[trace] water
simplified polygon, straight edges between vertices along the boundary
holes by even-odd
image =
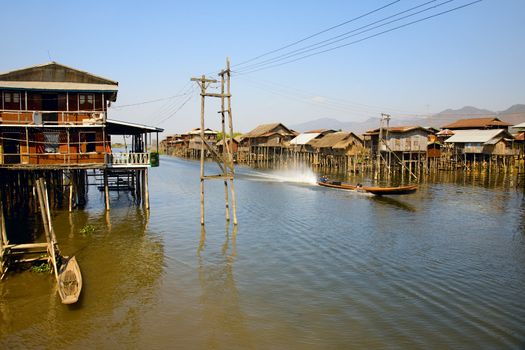
[[[150,171],[151,215],[132,205],[132,197],[112,192],[110,215],[103,211],[103,196],[91,187],[87,209],[70,214],[63,210],[54,214],[54,223],[61,249],[66,254],[75,253],[82,270],[85,284],[79,305],[68,307],[60,304],[52,276],[30,273],[12,274],[0,284],[0,348],[164,348],[219,349],[452,348],[524,348],[525,342],[525,209],[523,195],[504,179],[444,174],[442,178],[429,180],[414,195],[390,198],[322,188],[311,183],[316,175],[305,169],[287,172],[239,168],[236,183],[239,224],[236,230],[224,221],[224,191],[222,182],[206,182],[206,225],[203,231],[199,223],[199,168],[196,162],[162,158],[160,167]],[[87,223],[98,227],[94,235],[82,236],[78,231]]]

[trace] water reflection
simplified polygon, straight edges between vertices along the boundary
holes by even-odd
[[[103,338],[125,333],[124,339],[132,345],[142,333],[142,314],[157,303],[157,294],[164,266],[164,244],[159,235],[148,230],[149,216],[142,210],[133,206],[114,209],[109,213],[103,210],[91,211],[58,212],[52,217],[59,245],[63,254],[76,255],[82,272],[84,284],[80,299],[76,304],[69,306],[62,305],[57,294],[56,283],[52,275],[27,272],[11,274],[0,285],[0,348],[10,348],[20,346],[20,336],[26,343],[38,347],[61,348],[83,341],[88,334],[99,334],[101,338],[91,339],[91,344],[108,344]],[[94,234],[81,234],[80,229],[88,224],[95,227]],[[76,332],[71,332],[71,325],[75,325]]]
[[[211,330],[206,333],[205,348],[229,348],[243,344],[243,348],[253,348],[254,344],[251,343],[252,336],[247,324],[246,316],[241,307],[239,295],[234,274],[234,268],[237,251],[236,241],[238,226],[234,226],[230,236],[230,225],[226,225],[224,233],[225,240],[220,249],[220,254],[216,251],[205,251],[206,229],[202,226],[199,247],[197,251],[198,265],[198,277],[201,293],[199,300],[202,306],[201,326]]]

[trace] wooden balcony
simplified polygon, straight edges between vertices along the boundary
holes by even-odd
[[[101,111],[38,111],[16,110],[0,110],[0,125],[76,125],[80,126],[93,125],[104,125],[106,118],[106,114]]]
[[[108,168],[137,168],[150,167],[150,153],[112,153],[106,155],[106,163]]]

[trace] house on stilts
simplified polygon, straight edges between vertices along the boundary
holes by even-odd
[[[45,178],[51,208],[67,204],[70,210],[85,203],[89,176],[95,176],[105,194],[105,209],[110,210],[109,192],[113,186],[126,183],[146,209],[149,208],[148,181],[148,170],[151,165],[151,156],[147,148],[152,133],[160,133],[163,129],[108,119],[108,107],[117,100],[118,82],[54,62],[50,62],[0,74],[0,193],[2,215],[21,209],[36,210],[35,185],[38,178]],[[130,148],[121,153],[111,148],[111,138],[115,135],[126,135],[131,142]],[[2,232],[4,246],[10,232]]]

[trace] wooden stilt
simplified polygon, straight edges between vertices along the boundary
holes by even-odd
[[[108,212],[110,209],[109,190],[107,169],[104,169],[103,174],[104,185],[105,201],[105,208]]]
[[[145,209],[148,210],[150,209],[149,196],[148,174],[148,169],[147,168],[143,170],[144,172],[144,190],[145,194],[144,197],[144,201]]]

